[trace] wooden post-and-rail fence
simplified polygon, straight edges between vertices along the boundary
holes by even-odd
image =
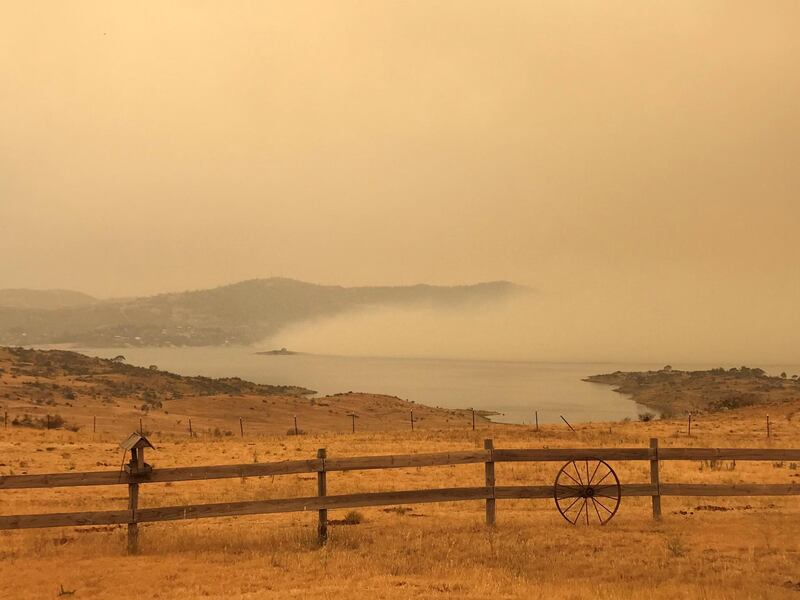
[[[651,497],[653,518],[660,518],[662,496],[761,496],[800,495],[800,484],[708,484],[662,483],[659,476],[659,462],[668,460],[800,461],[800,449],[710,448],[660,448],[655,438],[648,447],[598,448],[498,449],[493,446],[492,440],[486,440],[483,449],[450,452],[330,458],[322,448],[314,459],[261,463],[167,468],[155,469],[143,462],[143,445],[124,471],[69,473],[0,476],[0,490],[107,485],[129,485],[129,501],[127,510],[120,510],[0,516],[0,530],[55,527],[128,524],[129,552],[137,551],[138,523],[246,515],[314,511],[318,512],[318,537],[321,544],[328,538],[328,510],[407,504],[485,500],[487,526],[496,524],[496,500],[515,499],[545,499],[554,497],[554,485],[502,486],[495,482],[495,464],[507,462],[573,461],[594,460],[617,461],[648,461],[650,465],[650,482],[621,484],[621,495],[629,497]],[[317,495],[309,497],[272,499],[138,509],[140,485],[154,483],[284,475],[317,472]],[[485,464],[485,486],[328,495],[326,473],[333,472],[474,464]]]

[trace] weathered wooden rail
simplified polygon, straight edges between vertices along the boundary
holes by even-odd
[[[493,526],[496,519],[496,501],[507,499],[537,499],[554,498],[554,485],[496,486],[494,464],[503,462],[574,461],[601,459],[607,461],[646,461],[650,463],[651,479],[649,483],[630,483],[621,485],[621,495],[629,497],[652,497],[654,519],[660,517],[662,496],[765,496],[800,495],[800,484],[705,484],[661,483],[658,463],[668,460],[800,461],[800,449],[710,448],[659,448],[657,439],[652,439],[650,447],[555,449],[495,449],[491,440],[486,440],[485,449],[456,452],[329,458],[322,448],[315,459],[264,463],[154,469],[137,472],[135,454],[129,471],[0,476],[0,490],[109,485],[129,485],[129,509],[119,510],[0,516],[0,530],[72,526],[129,524],[129,549],[135,553],[138,536],[137,523],[288,512],[319,511],[318,535],[321,542],[327,538],[327,510],[406,504],[481,500],[486,502],[486,523]],[[306,497],[149,508],[138,508],[138,489],[141,484],[298,474],[317,473],[318,495]],[[485,464],[485,486],[327,495],[326,473],[344,471],[474,464]],[[139,453],[139,470],[145,465]]]

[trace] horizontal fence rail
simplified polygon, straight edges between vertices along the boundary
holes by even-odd
[[[791,461],[800,460],[800,449],[757,449],[735,448],[658,448],[658,460],[729,460],[752,461],[775,461],[786,460]]]
[[[110,525],[175,520],[187,520],[204,518],[342,509],[394,505],[494,499],[553,499],[554,487],[546,486],[496,486],[493,490],[487,487],[471,487],[368,493],[235,502],[126,510],[5,516],[0,517],[0,530],[93,525]],[[726,485],[704,484],[662,484],[659,491],[661,496],[765,496],[800,495],[800,485],[762,484],[732,484]],[[658,492],[654,485],[642,483],[621,485],[622,495],[626,497],[650,497]]]
[[[493,462],[534,462],[584,460],[598,459],[603,460],[650,460],[656,457],[654,453],[650,448],[597,448],[575,449],[497,449],[493,451]]]
[[[145,474],[132,474],[119,471],[0,476],[0,489],[21,489],[147,483],[162,483],[171,482],[313,473],[323,471],[323,459],[192,467],[182,467],[157,469]],[[368,456],[324,460],[324,470],[328,472],[417,467],[443,466],[486,462],[491,455],[485,451],[465,451],[423,454]]]
[[[323,461],[319,459],[191,467],[162,468],[142,475],[116,471],[0,476],[0,489],[23,489],[144,483],[157,483],[312,473],[323,471]],[[649,448],[587,448],[583,449],[496,449],[491,452],[483,450],[419,454],[370,456],[324,459],[324,470],[328,472],[438,466],[484,463],[492,457],[492,462],[544,462],[599,459],[606,460],[633,460],[650,461],[656,459],[656,450]],[[800,449],[658,448],[657,460],[679,460],[800,461]]]
[[[407,504],[470,501],[485,501],[487,505],[487,524],[494,524],[496,500],[554,498],[555,485],[504,486],[495,484],[494,464],[504,462],[578,461],[598,459],[608,461],[650,461],[651,482],[621,484],[620,494],[625,497],[651,497],[653,501],[653,517],[660,518],[662,496],[777,496],[800,495],[800,484],[697,484],[660,482],[658,464],[665,460],[800,461],[800,449],[686,448],[660,448],[654,438],[649,447],[627,448],[592,448],[494,449],[490,440],[486,440],[485,449],[451,452],[330,458],[321,449],[316,459],[260,463],[137,470],[134,453],[129,470],[114,472],[95,472],[0,476],[0,490],[111,485],[129,485],[129,508],[120,510],[0,516],[0,530],[95,525],[128,525],[129,550],[135,553],[138,536],[137,523],[294,512],[318,511],[320,516],[320,541],[327,537],[327,510]],[[318,473],[318,496],[150,508],[138,508],[138,491],[141,484]],[[326,472],[445,466],[483,463],[486,467],[486,486],[327,495]],[[139,454],[139,466],[144,465],[143,454]]]

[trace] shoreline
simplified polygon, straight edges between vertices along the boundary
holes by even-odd
[[[727,369],[717,368],[701,371],[682,371],[666,367],[658,371],[618,372],[593,375],[582,379],[586,382],[612,386],[614,392],[626,395],[638,404],[660,412],[661,418],[670,418],[689,413],[696,414],[715,413],[757,406],[772,406],[800,400],[800,379],[784,376],[769,376],[763,369],[744,367]]]
[[[124,355],[129,363],[147,367],[152,364],[186,376],[238,377],[255,382],[301,385],[317,390],[320,397],[350,390],[392,395],[428,405],[451,409],[475,408],[496,423],[534,423],[537,410],[539,423],[561,423],[560,414],[573,424],[605,421],[618,422],[626,418],[637,420],[639,414],[649,409],[600,385],[588,385],[581,380],[597,369],[625,368],[625,365],[547,364],[446,359],[338,356],[307,353],[285,356],[256,355],[254,350],[267,351],[271,348],[231,347],[72,349],[96,356],[112,357],[118,354]],[[290,347],[293,352],[307,349]],[[631,364],[627,370],[640,368]]]

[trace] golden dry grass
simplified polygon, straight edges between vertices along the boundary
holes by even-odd
[[[648,499],[625,498],[618,514],[607,527],[571,527],[561,519],[550,500],[498,501],[498,526],[487,531],[482,501],[363,509],[361,525],[332,525],[329,544],[320,550],[315,543],[316,513],[229,518],[141,525],[141,555],[125,557],[125,528],[73,528],[2,532],[0,542],[0,596],[24,599],[56,597],[61,585],[76,598],[447,598],[742,598],[796,598],[800,592],[800,546],[795,531],[800,512],[797,498],[663,498],[664,520],[652,522]],[[749,413],[720,415],[695,423],[693,438],[686,438],[684,422],[594,424],[579,427],[577,435],[553,425],[537,433],[526,427],[492,425],[476,432],[461,430],[284,436],[195,440],[165,436],[148,458],[156,467],[246,462],[313,457],[318,447],[327,447],[329,457],[478,448],[485,437],[492,437],[497,447],[639,446],[655,435],[666,446],[750,446],[799,447],[800,429],[791,418],[776,419],[776,437],[767,442],[761,427],[763,416],[753,409]],[[114,438],[82,432],[6,431],[0,439],[0,474],[116,469],[123,458]],[[144,485],[141,491],[142,507],[309,495],[316,493],[314,475]],[[482,485],[482,465],[329,474],[328,493]],[[124,508],[126,488],[114,487],[0,491],[0,514]],[[794,482],[800,474],[797,465],[741,462],[712,469],[697,462],[663,463],[662,480],[676,482]],[[551,483],[559,464],[497,464],[497,485]],[[615,462],[622,483],[648,481],[648,464]],[[330,519],[341,519],[346,511],[331,511]]]

